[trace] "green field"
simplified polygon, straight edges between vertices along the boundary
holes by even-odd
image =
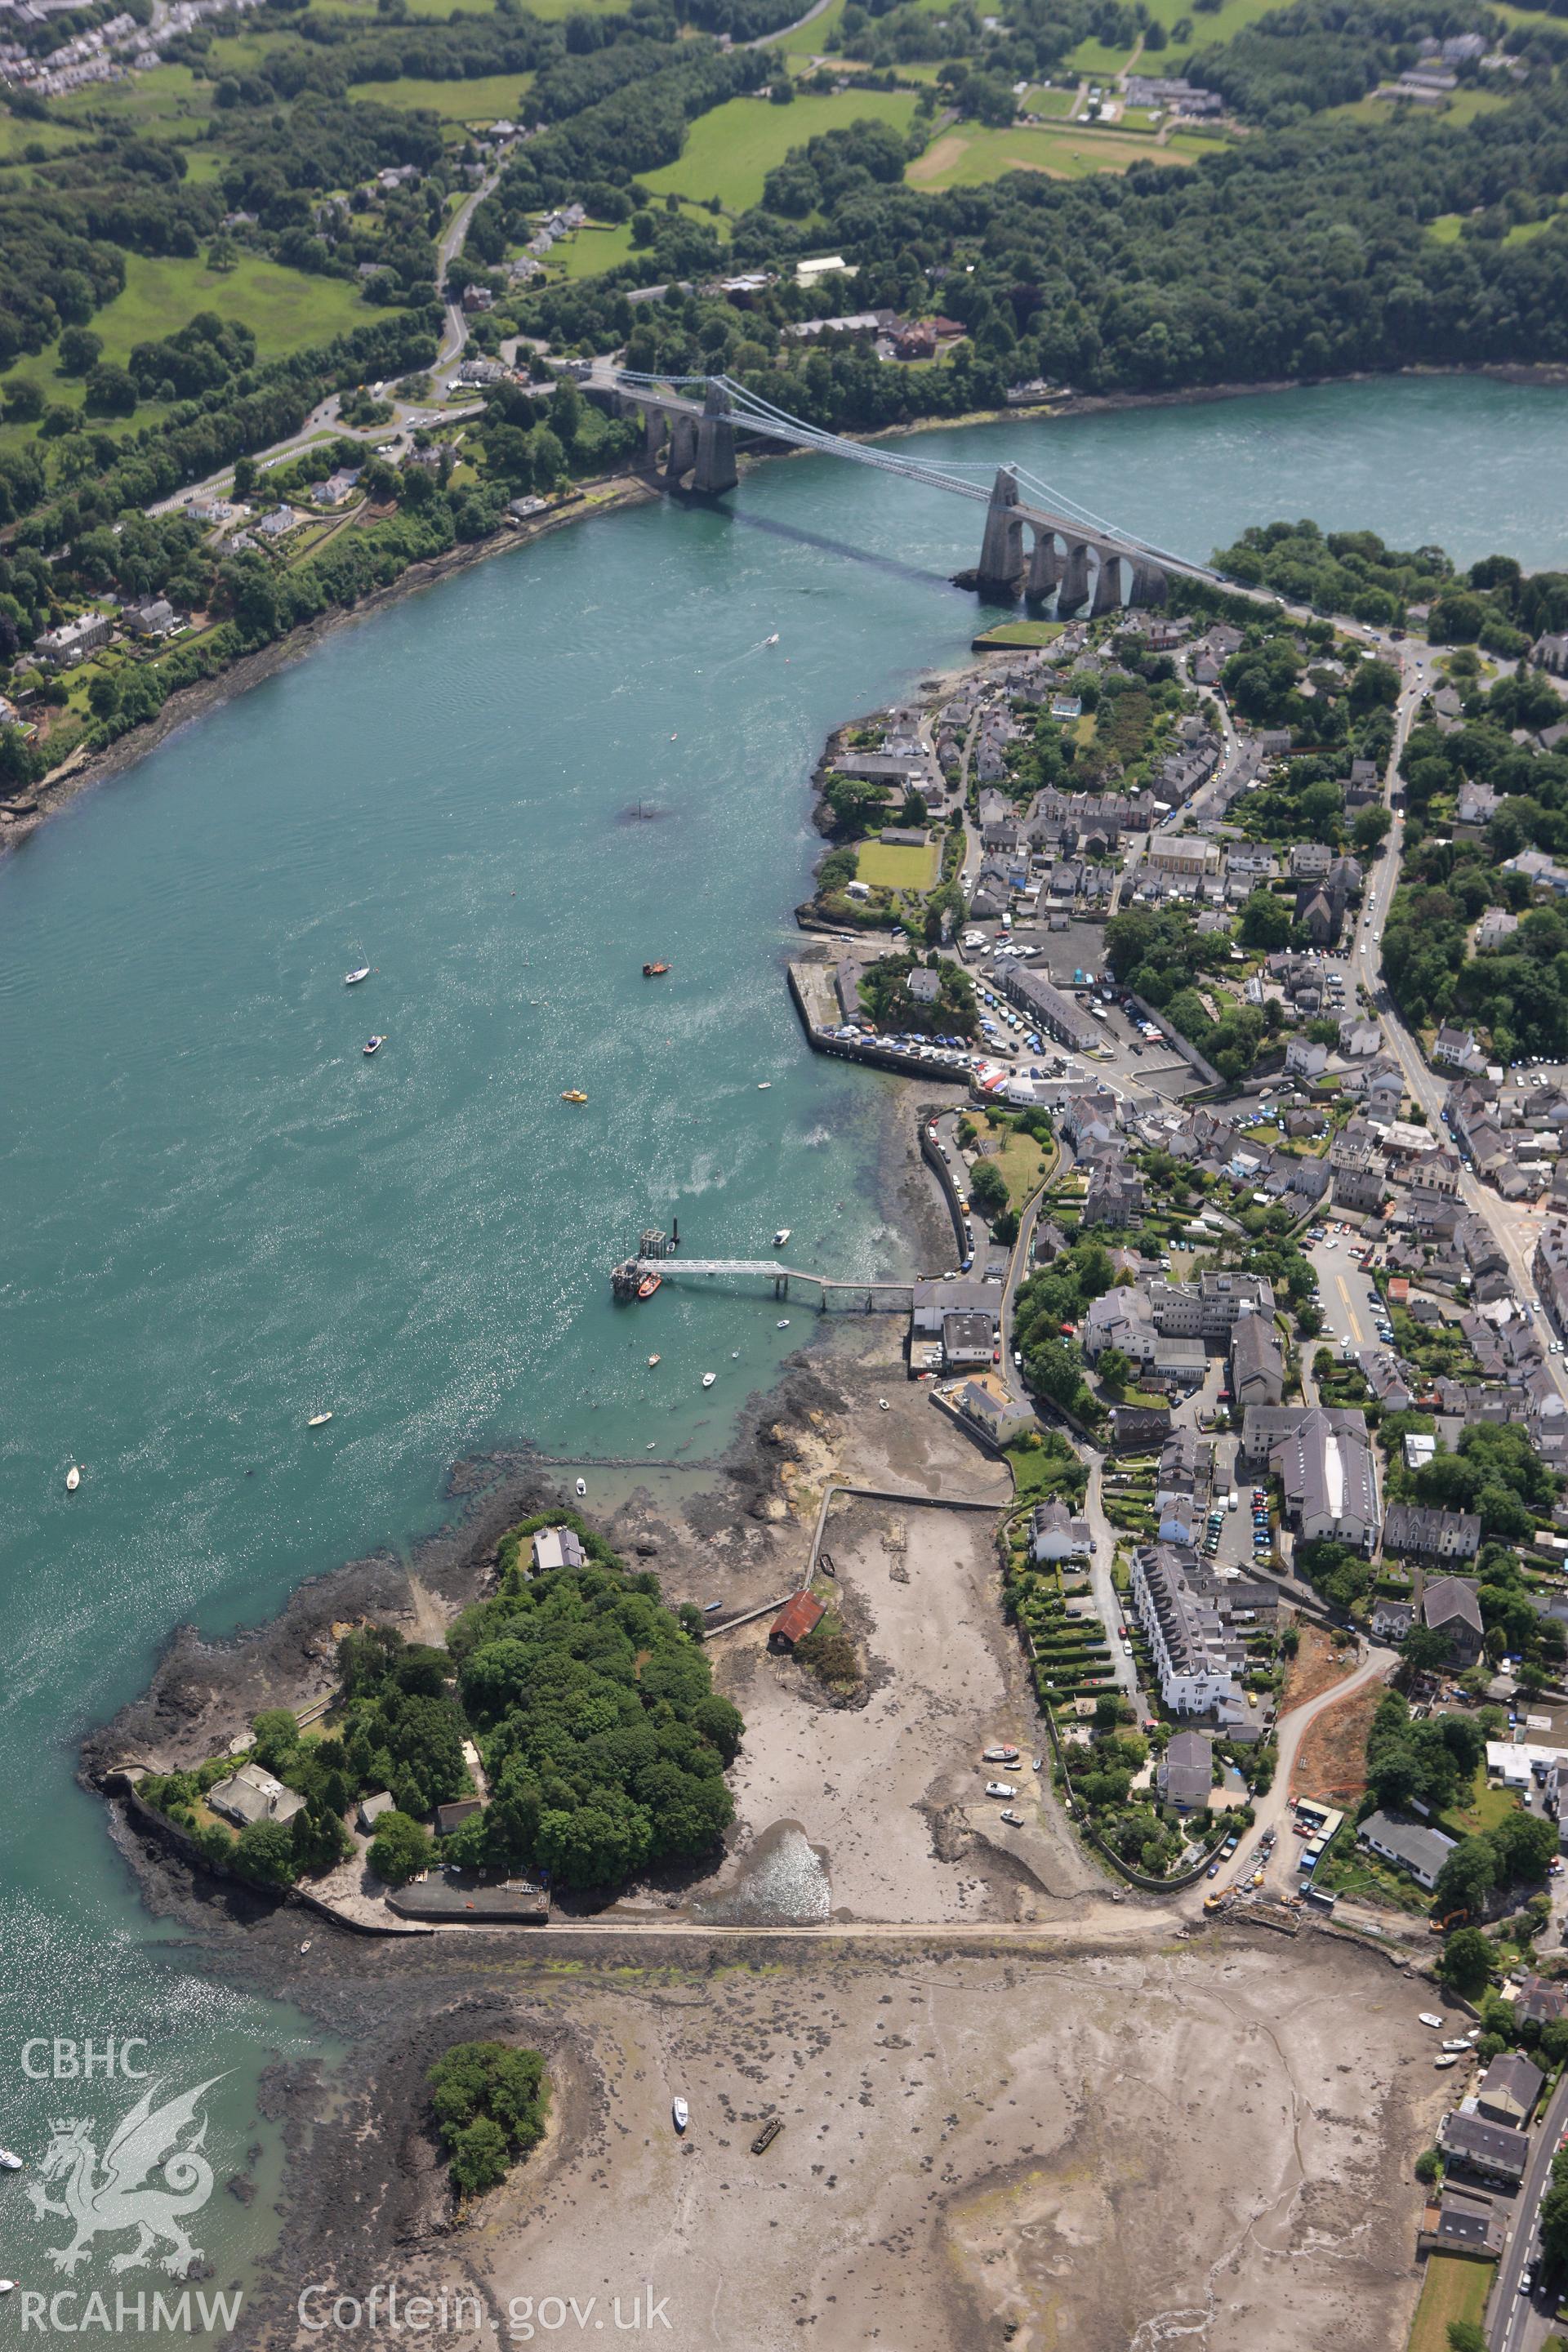
[[[1068,119],[1078,102],[1076,88],[1064,89],[1052,86],[1033,85],[1020,102],[1024,111],[1050,119]]]
[[[227,274],[209,271],[200,259],[126,254],[126,289],[92,318],[92,331],[102,339],[104,361],[122,364],[138,342],[167,337],[203,310],[251,327],[260,359],[278,357],[307,345],[324,342],[373,316],[348,281],[307,275],[246,253]],[[83,381],[57,375],[53,345],[19,362],[5,379],[36,381],[52,404],[80,406],[84,397]],[[117,436],[155,422],[160,411],[144,402],[130,420],[103,420],[97,427]],[[10,441],[34,437],[35,426],[0,426],[0,436]]]
[[[1489,2291],[1496,2272],[1496,2264],[1462,2257],[1434,2254],[1426,2258],[1426,2273],[1409,2338],[1408,2352],[1448,2352],[1447,2327],[1450,2321],[1468,2320],[1479,2326],[1482,2320]]]
[[[1089,37],[1079,44],[1067,59],[1067,66],[1099,85],[1112,79],[1130,67],[1136,50],[1131,47],[1110,48],[1096,38]]]
[[[775,45],[788,57],[808,57],[825,53],[825,44],[831,34],[838,31],[846,0],[830,0],[830,5],[819,17],[783,37]]]
[[[1164,51],[1143,53],[1138,68],[1155,77],[1179,75],[1183,63],[1195,50],[1231,39],[1236,33],[1276,9],[1289,4],[1289,0],[1226,0],[1216,15],[1195,16],[1189,0],[1149,0],[1149,15],[1169,30],[1184,16],[1192,20],[1194,28],[1190,39],[1179,45],[1173,41]]]
[[[352,85],[349,96],[399,109],[431,110],[449,121],[479,125],[515,118],[523,94],[534,79],[531,71],[456,80],[437,80],[415,78]]]
[[[197,82],[189,67],[168,64],[112,85],[89,85],[68,92],[49,101],[55,121],[80,126],[98,117],[121,125],[129,123],[166,136],[182,131],[193,132],[205,127],[212,110],[211,84]]]
[[[0,114],[0,163],[20,161],[29,147],[37,147],[48,157],[84,143],[76,132],[54,122],[34,122],[6,112]]]
[[[1060,635],[1065,625],[1056,621],[1020,619],[998,625],[973,639],[973,649],[1038,647],[1048,644]]]
[[[792,105],[778,107],[751,97],[737,97],[693,121],[683,153],[676,163],[639,176],[653,194],[679,193],[698,202],[716,194],[731,212],[742,211],[760,202],[766,173],[812,136],[870,118],[908,131],[917,101],[911,92],[847,91],[831,95],[803,94]]]
[[[633,255],[630,223],[616,225],[588,223],[569,237],[557,243],[545,261],[550,274],[572,280],[588,278],[626,262]],[[704,210],[688,204],[681,208],[723,233],[725,226]]]
[[[949,127],[907,168],[906,178],[912,185],[935,190],[985,184],[1015,170],[1034,170],[1057,178],[1076,179],[1107,172],[1121,173],[1141,159],[1173,164],[1190,162],[1205,143],[1183,137],[1161,146],[1146,135],[1074,125],[1058,130],[1021,126],[1001,131],[970,121]]]
[[[868,841],[858,847],[857,878],[869,885],[905,890],[927,890],[933,887],[938,876],[940,850],[935,842],[923,847]]]
[[[255,255],[244,254],[227,273],[210,271],[201,259],[126,254],[126,289],[92,319],[93,331],[102,337],[108,361],[122,362],[136,342],[169,334],[202,310],[247,325],[256,335],[258,358],[267,359],[328,340],[374,317],[351,282],[298,272]]]

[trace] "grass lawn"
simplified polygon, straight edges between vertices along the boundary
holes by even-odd
[[[1150,136],[1077,125],[1058,130],[1021,125],[1008,130],[992,129],[972,121],[952,126],[907,167],[906,179],[913,185],[936,190],[985,184],[1014,170],[1037,171],[1056,178],[1075,179],[1103,172],[1121,173],[1141,159],[1172,164],[1189,162],[1192,156],[1173,144],[1162,148]]]
[[[928,890],[933,887],[939,872],[940,848],[934,842],[922,848],[904,845],[867,842],[859,847],[856,877],[870,885],[906,890]]]
[[[1447,2329],[1449,2322],[1466,2320],[1479,2326],[1497,2264],[1461,2257],[1433,2254],[1426,2258],[1426,2273],[1411,2331],[1408,2352],[1447,2352]]]
[[[1110,47],[1092,37],[1083,40],[1068,57],[1067,65],[1098,85],[1102,85],[1128,68],[1134,52],[1131,47]]]
[[[1009,1205],[1018,1210],[1042,1182],[1041,1162],[1048,1172],[1053,1163],[1051,1149],[1042,1146],[1036,1138],[1007,1128],[998,1128],[985,1114],[973,1111],[969,1114],[982,1140],[1000,1147],[986,1152],[985,1157],[994,1160],[1007,1182]]]
[[[1053,119],[1065,119],[1070,116],[1077,102],[1076,88],[1062,88],[1042,85],[1032,85],[1021,101],[1022,111]]]
[[[1061,633],[1065,624],[1054,621],[1023,619],[1001,624],[973,640],[974,648],[1003,648],[1038,647],[1049,644]]]
[[[352,85],[350,98],[375,101],[394,109],[427,109],[449,121],[478,124],[515,118],[522,97],[532,82],[533,75],[528,71],[456,80],[442,80],[411,78]]]
[[[623,264],[633,257],[630,222],[613,226],[589,223],[571,236],[557,243],[545,262],[549,275],[571,280],[585,278]],[[724,236],[728,226],[700,207],[687,203],[682,207],[689,215],[709,224]]]
[[[868,118],[886,122],[907,133],[917,104],[913,92],[850,91],[830,95],[802,94],[792,105],[781,107],[750,97],[738,97],[697,119],[691,125],[683,153],[674,163],[640,175],[643,184],[658,196],[675,192],[698,201],[715,195],[733,213],[744,210],[760,202],[766,173],[811,137]]]
[[[1473,1834],[1490,1831],[1503,1819],[1520,1810],[1517,1795],[1504,1787],[1489,1784],[1484,1761],[1477,1769],[1469,1802],[1462,1808],[1452,1808],[1449,1818],[1460,1832]]]

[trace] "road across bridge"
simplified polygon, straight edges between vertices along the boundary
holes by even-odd
[[[637,412],[645,418],[645,461],[664,481],[710,496],[723,495],[739,482],[735,436],[744,433],[789,446],[823,452],[982,504],[987,511],[975,584],[984,592],[1051,603],[1058,612],[1097,614],[1127,604],[1157,604],[1165,601],[1170,572],[1212,580],[1213,572],[1107,521],[1018,465],[975,469],[937,464],[873,443],[846,439],[795,418],[726,375],[659,378],[600,364],[584,383],[621,413]]]

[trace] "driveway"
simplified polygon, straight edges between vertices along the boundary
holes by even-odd
[[[1325,1691],[1279,1718],[1277,1728],[1279,1759],[1270,1790],[1253,1803],[1258,1833],[1272,1826],[1278,1832],[1275,1849],[1268,1866],[1268,1884],[1276,1892],[1293,1890],[1298,1880],[1298,1850],[1295,1839],[1285,1833],[1291,1809],[1289,1795],[1292,1769],[1304,1736],[1318,1718],[1373,1682],[1384,1681],[1396,1663],[1395,1653],[1380,1648],[1372,1650],[1354,1671]]]

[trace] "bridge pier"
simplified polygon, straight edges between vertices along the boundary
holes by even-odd
[[[670,419],[669,447],[664,469],[666,480],[678,485],[696,465],[698,455],[698,427],[694,420],[684,413],[677,412]]]
[[[998,469],[989,501],[976,583],[982,593],[1000,591],[1009,598],[1016,594],[1024,566],[1023,518],[1019,511],[1020,497],[1017,478],[1005,469]]]
[[[694,492],[713,496],[721,495],[737,487],[738,478],[729,394],[719,383],[710,380],[707,388],[702,419],[697,429],[697,454],[692,486]]]
[[[1098,557],[1098,570],[1090,611],[1092,617],[1122,606],[1121,558],[1109,548],[1099,546],[1092,551]]]
[[[1036,525],[1026,585],[1026,596],[1032,602],[1046,602],[1057,594],[1063,569],[1063,562],[1058,533]]]

